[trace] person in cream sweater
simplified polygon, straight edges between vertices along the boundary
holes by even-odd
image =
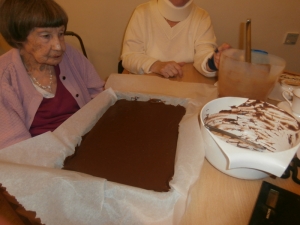
[[[193,63],[194,67],[202,74],[208,77],[212,77],[216,75],[219,64],[220,55],[222,51],[230,47],[227,43],[217,47],[215,34],[213,28],[210,17],[207,12],[199,7],[191,0],[152,0],[138,6],[135,10],[129,22],[124,38],[121,58],[123,67],[130,72],[137,74],[157,73],[164,77],[183,76],[181,67],[186,63]]]

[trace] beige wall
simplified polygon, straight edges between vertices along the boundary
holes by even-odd
[[[93,63],[100,75],[103,79],[107,78],[109,74],[117,72],[117,65],[121,51],[122,41],[126,26],[135,6],[146,1],[138,0],[125,1],[119,0],[118,1],[112,0],[56,0],[68,13],[70,21],[68,25],[68,30],[71,30],[77,33],[82,37],[87,53],[89,59]],[[68,42],[73,41],[75,45],[77,41],[76,39],[67,37]]]
[[[287,63],[286,70],[289,70],[300,73],[300,37],[299,37],[296,45],[287,45],[283,44],[287,33],[292,32],[300,33],[300,0],[240,0],[197,0],[195,1],[210,13],[217,37],[219,43],[226,42],[230,43],[234,48],[244,48],[240,41],[241,33],[241,29],[248,18],[251,18],[252,42],[252,48],[265,50],[272,54],[279,56],[285,59]]]
[[[243,38],[241,34],[241,29],[248,18],[252,19],[252,48],[267,50],[271,54],[282,57],[287,61],[287,65],[286,69],[300,73],[300,39],[297,44],[291,46],[283,44],[284,39],[287,32],[295,32],[300,33],[300,0],[294,0],[212,0],[194,0],[196,4],[205,9],[210,13],[219,44],[226,42],[230,43],[234,48],[243,48]],[[94,65],[102,78],[107,78],[110,73],[117,72],[117,65],[121,51],[122,40],[127,23],[136,5],[148,1],[144,0],[117,1],[113,0],[56,0],[68,13],[70,20],[68,29],[78,33],[83,39],[89,59]],[[78,44],[76,38],[72,37],[67,37],[67,41],[74,45]]]

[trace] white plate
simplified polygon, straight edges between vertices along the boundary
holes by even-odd
[[[294,116],[295,119],[299,122],[300,122],[300,118],[294,115],[293,114],[290,106],[288,102],[286,101],[284,101],[279,103],[278,102],[277,107],[285,111],[293,116]],[[300,160],[300,148],[297,153],[297,156]]]

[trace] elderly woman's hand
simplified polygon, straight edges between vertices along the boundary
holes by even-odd
[[[225,43],[223,43],[223,44],[219,46],[216,50],[214,54],[214,62],[217,69],[219,69],[220,60],[222,52],[232,47],[229,44]]]
[[[182,66],[186,63],[183,62],[179,63],[174,62],[176,61],[171,61],[165,62],[157,61],[151,66],[150,70],[151,72],[159,74],[167,78],[178,76],[181,77],[183,76]]]

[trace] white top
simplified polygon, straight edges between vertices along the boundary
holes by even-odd
[[[55,96],[54,94],[47,91],[41,88],[37,85],[35,83],[31,77],[30,78],[30,79],[33,85],[40,94],[43,94],[41,95],[45,98],[54,98]]]
[[[157,0],[152,0],[138,6],[135,10],[130,20],[125,34],[121,58],[123,61],[123,67],[132,73],[140,74],[151,73],[150,68],[153,63],[158,60],[163,61],[172,61],[189,63],[194,62],[194,67],[202,74],[209,77],[215,76],[215,72],[207,72],[206,67],[207,59],[213,55],[213,51],[217,47],[216,40],[210,18],[207,12],[197,6],[193,3],[193,8],[190,14],[186,19],[171,27],[158,10]]]

